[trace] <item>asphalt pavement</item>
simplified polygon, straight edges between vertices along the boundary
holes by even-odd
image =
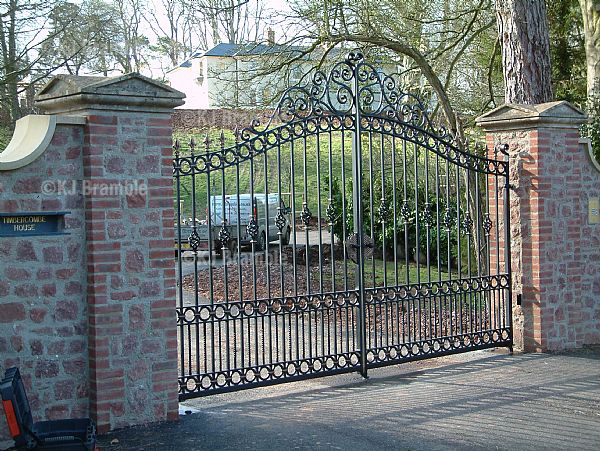
[[[201,398],[181,404],[180,421],[125,429],[100,437],[98,449],[107,451],[134,450],[391,450],[553,449],[600,450],[600,349],[587,349],[564,354],[509,354],[504,350],[475,352],[372,370],[367,381],[355,374],[329,377]]]

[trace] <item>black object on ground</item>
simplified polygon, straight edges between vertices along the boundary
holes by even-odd
[[[18,449],[75,451],[79,450],[94,451],[96,443],[96,432],[94,422],[88,418],[33,422],[30,406],[26,394],[21,376],[18,368],[13,367],[6,370],[5,375],[0,384],[0,390],[4,409],[10,433]]]

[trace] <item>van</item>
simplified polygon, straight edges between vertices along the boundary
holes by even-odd
[[[228,250],[233,251],[237,250],[239,238],[240,247],[251,246],[251,237],[248,233],[247,227],[253,217],[259,226],[254,249],[259,252],[267,248],[267,243],[279,239],[283,245],[289,244],[291,232],[291,210],[285,203],[281,194],[258,194],[220,195],[211,196],[206,211],[206,218],[200,221],[196,219],[196,232],[199,237],[199,245],[197,249],[214,250],[219,254],[222,250],[222,245],[219,239],[219,235],[224,225],[229,234]],[[181,241],[179,249],[184,250],[191,249],[188,237],[192,234],[193,226],[191,219],[178,226],[181,230]],[[280,237],[276,219],[281,210],[283,221]],[[178,241],[178,234],[176,233],[176,245]]]

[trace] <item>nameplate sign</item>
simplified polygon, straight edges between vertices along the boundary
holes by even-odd
[[[600,224],[600,198],[596,197],[589,198],[589,207],[588,211],[589,217],[589,224],[592,225]]]
[[[64,227],[64,216],[69,212],[29,212],[7,213],[0,213],[0,237],[6,237],[58,235],[65,234]]]

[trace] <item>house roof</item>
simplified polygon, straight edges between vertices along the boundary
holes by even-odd
[[[301,46],[271,45],[256,43],[237,44],[221,43],[206,51],[199,51],[195,52],[186,60],[169,70],[168,73],[178,68],[190,68],[192,59],[200,58],[205,56],[218,57],[228,57],[239,56],[262,55],[291,54],[299,53],[307,48]]]
[[[234,56],[257,55],[277,54],[288,53],[296,53],[305,50],[305,47],[298,46],[274,45],[269,45],[257,43],[238,44],[220,43],[203,54],[202,56],[208,56],[223,57]]]

